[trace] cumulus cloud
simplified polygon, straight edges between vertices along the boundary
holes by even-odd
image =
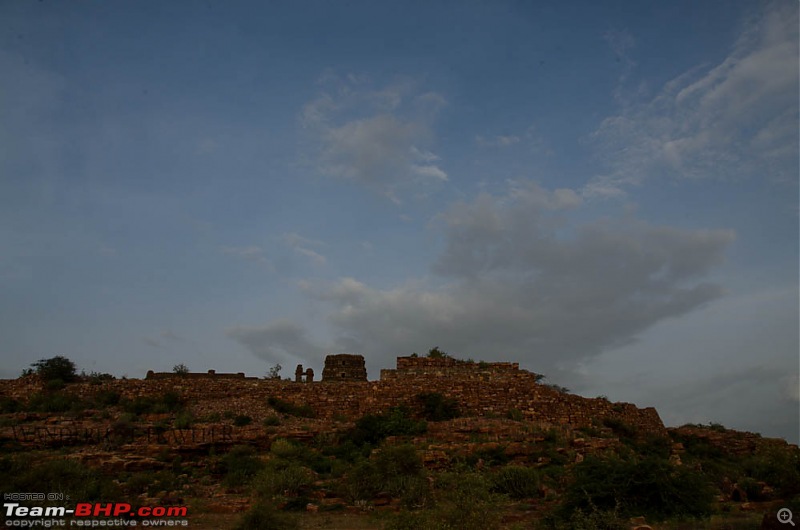
[[[439,346],[464,356],[524,360],[543,370],[567,368],[605,351],[634,341],[637,335],[663,319],[680,316],[723,295],[722,287],[702,280],[723,260],[725,250],[734,239],[734,232],[723,230],[689,230],[653,225],[631,218],[581,223],[571,222],[568,213],[583,204],[575,190],[564,189],[549,191],[530,181],[512,181],[503,195],[481,194],[472,201],[453,204],[437,221],[444,234],[444,249],[431,268],[439,280],[416,280],[390,289],[374,288],[356,279],[346,277],[326,287],[305,286],[305,291],[332,306],[327,319],[338,335],[338,344],[366,353],[373,362],[386,366],[394,356]]]
[[[620,114],[606,118],[592,136],[602,160],[606,162],[609,171],[590,182],[583,190],[585,196],[611,196],[623,194],[626,187],[641,183],[645,178],[656,176],[727,179],[738,178],[763,178],[774,182],[796,178],[798,133],[798,46],[797,7],[795,3],[776,2],[765,6],[763,16],[749,22],[727,57],[717,65],[697,67],[666,83],[653,99],[624,104]],[[633,44],[628,35],[622,40],[618,34],[608,40],[616,51],[626,57]]]
[[[302,359],[320,358],[325,350],[309,338],[303,326],[289,320],[281,319],[259,327],[237,326],[226,329],[226,336],[233,339],[257,357],[273,363],[283,363],[302,362]]]
[[[413,84],[407,81],[397,82],[381,89],[371,88],[368,79],[350,76],[343,79],[329,72],[322,83],[329,88],[303,107],[300,118],[302,124],[319,141],[318,169],[325,174],[346,179],[365,186],[395,202],[400,202],[404,193],[417,193],[448,179],[447,174],[440,166],[437,156],[428,150],[433,141],[432,120],[438,110],[444,103],[444,99],[436,93],[418,93]]]

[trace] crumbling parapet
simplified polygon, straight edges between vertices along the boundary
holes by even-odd
[[[347,354],[326,355],[322,378],[322,382],[341,381],[359,381],[363,382],[367,381],[367,373],[363,355]]]
[[[314,377],[314,373],[313,369],[309,367],[308,369],[304,370],[302,364],[298,364],[295,371],[295,382],[299,383],[306,382],[313,382]]]
[[[420,376],[446,376],[456,378],[478,374],[487,374],[491,376],[522,376],[535,375],[526,370],[520,369],[518,362],[494,362],[463,360],[450,357],[427,357],[406,356],[397,358],[396,369],[382,369],[380,373],[380,379],[384,380]]]
[[[235,373],[217,373],[215,370],[211,369],[204,373],[188,372],[190,373],[160,372],[155,372],[152,370],[148,370],[144,379],[152,380],[171,379],[175,378],[196,379],[258,379],[254,377],[246,377],[245,373],[241,372]]]

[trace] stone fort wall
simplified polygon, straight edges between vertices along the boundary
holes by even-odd
[[[396,370],[383,370],[379,381],[346,381],[299,383],[291,381],[234,377],[215,377],[206,373],[201,377],[151,377],[145,380],[131,379],[106,381],[100,384],[80,383],[69,385],[66,390],[87,397],[104,390],[113,390],[130,399],[145,396],[155,396],[170,391],[179,393],[197,414],[229,411],[249,415],[258,421],[275,413],[267,404],[267,399],[272,396],[300,405],[310,405],[318,417],[323,419],[342,418],[355,419],[367,413],[381,413],[397,405],[420,406],[417,394],[437,392],[458,401],[463,415],[488,416],[505,416],[511,408],[520,411],[525,420],[573,428],[591,426],[592,422],[612,418],[637,426],[641,432],[666,435],[666,430],[655,408],[639,408],[629,403],[613,403],[601,398],[588,398],[559,392],[536,382],[536,374],[518,368],[517,363],[473,363],[451,359],[399,357]],[[0,395],[25,401],[42,385],[34,377],[0,381]]]

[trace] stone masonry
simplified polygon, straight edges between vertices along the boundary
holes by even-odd
[[[367,374],[364,357],[362,355],[346,354],[326,355],[322,378],[322,382],[341,381],[354,381],[367,382]]]
[[[519,368],[515,363],[477,363],[447,359],[400,357],[395,370],[382,370],[380,381],[367,381],[363,356],[328,356],[322,381],[298,383],[286,380],[210,376],[198,377],[150,377],[144,380],[133,379],[108,381],[101,384],[80,383],[69,385],[66,390],[86,397],[104,390],[113,390],[128,398],[159,395],[169,391],[178,392],[200,414],[229,410],[246,411],[257,422],[275,413],[266,404],[270,396],[301,405],[309,405],[320,419],[343,417],[353,420],[369,413],[380,413],[397,406],[421,407],[418,394],[435,392],[456,400],[464,416],[505,417],[513,408],[527,421],[572,429],[591,426],[608,418],[622,421],[638,428],[639,432],[665,436],[667,432],[655,408],[641,409],[630,403],[613,403],[603,398],[588,398],[560,392],[538,383],[536,374]],[[0,397],[9,397],[25,401],[37,390],[35,380],[20,379],[0,381]]]

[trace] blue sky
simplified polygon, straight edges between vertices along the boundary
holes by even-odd
[[[796,2],[665,3],[383,2],[44,2],[0,4],[0,284],[1,377],[13,377],[37,359],[66,354],[82,368],[136,377],[184,363],[194,370],[242,371],[259,376],[279,362],[288,376],[298,362],[320,371],[325,353],[363,353],[372,379],[396,357],[436,346],[464,358],[513,361],[581,394],[657,407],[667,425],[712,421],[798,442],[798,10]]]

